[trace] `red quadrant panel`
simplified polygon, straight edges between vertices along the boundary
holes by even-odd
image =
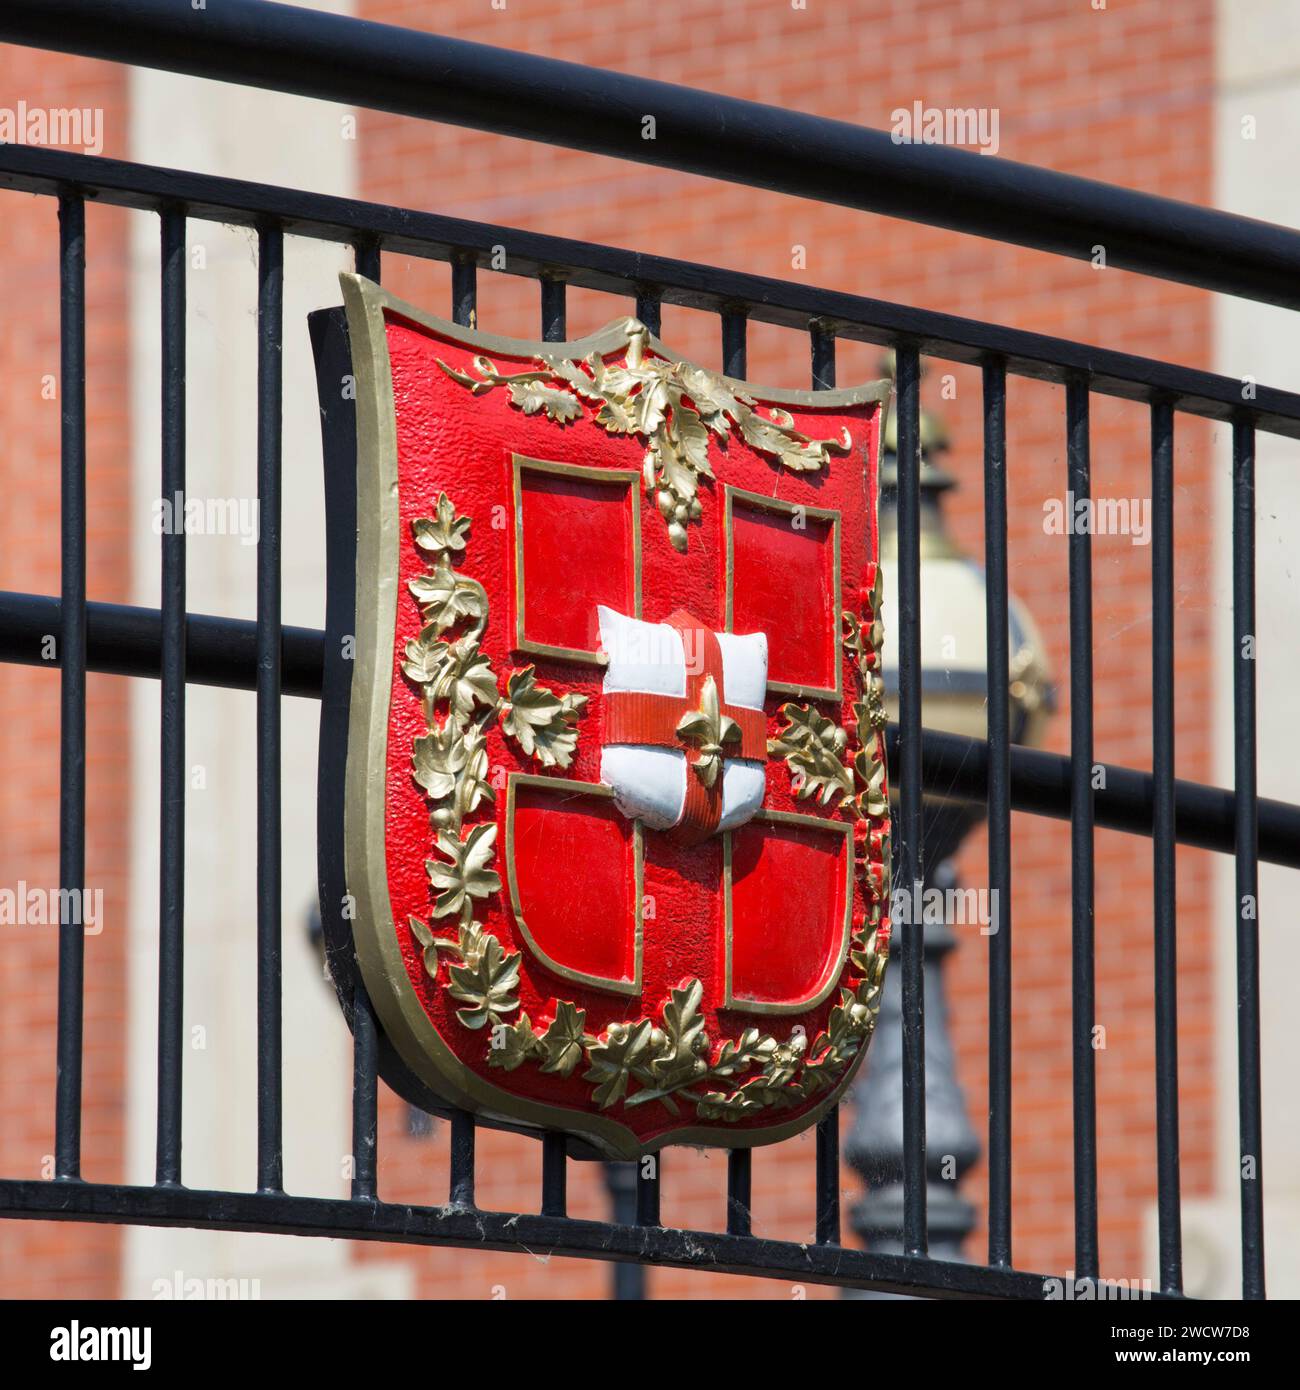
[[[517,637],[522,648],[594,653],[599,645],[596,605],[601,603],[631,616],[638,612],[635,558],[638,538],[635,533],[636,475],[623,470],[603,470],[603,477],[581,467],[516,458],[516,592],[518,608]]]
[[[637,976],[637,880],[633,826],[616,809],[612,799],[592,790],[589,784],[557,782],[540,785],[516,778],[511,788],[507,839],[507,871],[516,920],[536,957],[565,976],[578,975],[587,983],[604,982],[632,986]]]
[[[825,969],[828,959],[838,960],[846,934],[846,890],[850,841],[836,830],[757,819],[733,833],[731,857],[731,1000],[804,1007],[833,975]]]
[[[838,621],[837,517],[820,516],[808,509],[760,505],[733,493],[730,499],[732,564],[731,630],[738,633],[765,631],[769,640],[769,682],[779,689],[835,691],[840,683],[837,644]]]

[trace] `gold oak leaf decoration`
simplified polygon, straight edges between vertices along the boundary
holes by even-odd
[[[850,611],[842,614],[843,647],[855,662],[862,699],[854,703],[857,749],[852,764],[858,790],[851,805],[856,815],[868,826],[868,837],[873,853],[866,864],[865,889],[870,905],[868,924],[879,928],[886,916],[891,890],[891,852],[884,733],[887,718],[881,664],[881,650],[883,641],[881,568],[877,562],[871,568],[870,582],[865,591],[861,621]]]
[[[571,393],[555,386],[535,381],[511,382],[509,389],[511,401],[527,415],[544,413],[551,419],[562,424],[580,418],[582,414],[582,405]]]
[[[816,471],[852,447],[847,429],[836,439],[816,440],[798,430],[789,412],[773,408],[765,415],[739,384],[690,364],[647,354],[648,330],[634,318],[625,323],[627,342],[623,364],[611,363],[595,352],[580,363],[545,354],[536,357],[536,368],[504,374],[482,354],[471,359],[472,374],[437,361],[443,372],[478,396],[504,385],[512,403],[526,414],[543,414],[562,426],[581,417],[584,401],[595,407],[594,420],[610,434],[636,435],[648,446],[644,462],[645,487],[667,524],[670,541],[682,553],[688,548],[687,525],[700,519],[699,480],[713,477],[708,455],[710,433],[725,444],[735,429],[746,444],[792,471]]]
[[[812,706],[786,703],[778,711],[778,716],[787,722],[768,743],[768,753],[784,758],[791,772],[797,798],[806,799],[816,795],[823,806],[839,798],[851,797],[854,791],[852,770],[843,762],[849,739],[845,730]]]

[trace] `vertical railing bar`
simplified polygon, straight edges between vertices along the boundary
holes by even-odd
[[[722,347],[722,368],[725,375],[742,380],[747,376],[747,329],[748,317],[747,310],[741,306],[734,306],[724,310],[721,317]]]
[[[1255,577],[1255,434],[1253,422],[1242,417],[1233,425],[1233,557],[1235,808],[1237,1001],[1242,1263],[1242,1299],[1257,1300],[1265,1297],[1260,1028],[1258,872]]]
[[[815,1239],[818,1244],[838,1244],[840,1237],[840,1142],[838,1106],[833,1106],[818,1122],[816,1128],[815,1173],[816,1180]],[[814,390],[834,389],[836,344],[833,331],[818,322],[810,325],[811,383]]]
[[[475,1207],[475,1163],[476,1125],[473,1115],[466,1111],[456,1110],[451,1113],[449,1202],[453,1207],[470,1208]]]
[[[354,1200],[373,1201],[377,1194],[378,1068],[377,1026],[371,1002],[358,967],[353,973],[352,1025],[353,1037],[352,1160],[351,1196]],[[369,239],[354,244],[354,261],[357,272],[376,283],[381,282],[381,249],[378,241]]]
[[[900,721],[898,780],[900,833],[898,857],[901,881],[909,903],[921,902],[923,875],[921,772],[920,494],[919,357],[916,347],[900,346],[896,351],[898,599]],[[901,925],[901,981],[903,1104],[904,1251],[911,1256],[927,1254],[926,1125],[923,920],[920,911],[912,911]]]
[[[182,1170],[184,927],[184,871],[186,792],[186,535],[184,525],[173,524],[161,537],[160,862],[156,1181],[160,1186],[180,1185]],[[175,519],[183,515],[186,480],[186,215],[182,209],[168,209],[161,214],[161,489]]]
[[[1152,623],[1154,971],[1155,997],[1158,1208],[1158,1237],[1161,1289],[1175,1294],[1182,1290],[1177,1026],[1176,893],[1174,781],[1175,755],[1174,708],[1174,502],[1173,479],[1174,414],[1170,402],[1157,400],[1151,407],[1151,463],[1153,510]]]
[[[378,1061],[377,1022],[358,968],[354,975],[352,1018],[353,1044],[352,1164],[351,1198],[358,1200],[375,1200],[377,1193]]]
[[[990,1266],[1011,1266],[1011,1164],[1012,1027],[1010,741],[1006,448],[1006,362],[1000,358],[983,363],[986,610],[988,693],[987,716],[988,758],[988,874],[996,927],[989,940],[989,1212],[988,1255]]]
[[[728,1150],[727,1187],[727,1234],[747,1237],[752,1234],[752,1150],[745,1148]]]
[[[541,1214],[546,1216],[563,1217],[567,1215],[567,1140],[563,1132],[549,1131],[542,1136],[542,1191]]]
[[[728,1151],[727,1174],[727,1232],[732,1235],[749,1236],[752,1232],[752,1151],[746,1147]],[[723,311],[721,319],[722,353],[722,371],[729,377],[743,381],[747,375],[747,311],[736,305]]]
[[[453,1206],[473,1207],[475,1203],[475,1119],[469,1112],[454,1110],[451,1115],[449,1199]],[[472,328],[477,328],[477,263],[471,253],[463,253],[452,258],[452,318],[457,325]]]
[[[664,1153],[661,1151],[648,1158],[642,1158],[634,1164],[636,1184],[636,1225],[646,1227],[661,1227],[661,1169]]]
[[[456,324],[474,329],[477,325],[477,263],[471,253],[454,256],[451,263],[452,289],[452,319]]]
[[[817,322],[810,326],[811,382],[813,390],[827,390],[834,389],[836,377],[835,361],[836,353],[835,333]]]
[[[58,652],[60,663],[60,806],[59,867],[61,902],[82,902],[85,883],[86,639],[86,434],[85,411],[85,215],[83,198],[74,192],[59,196],[60,267],[61,601]],[[84,929],[79,914],[67,913],[59,925],[56,1040],[55,1175],[62,1180],[81,1178],[81,1115],[84,997]]]
[[[542,1137],[542,1188],[541,1213],[546,1216],[563,1217],[567,1214],[567,1138],[561,1131],[547,1131]],[[544,276],[540,281],[541,330],[543,341],[562,342],[567,334],[567,287],[563,279]]]
[[[658,336],[661,331],[661,298],[658,291],[650,287],[638,287],[636,294],[636,318],[644,324],[651,334]]]
[[[355,272],[377,283],[381,281],[381,246],[377,239],[358,240],[353,247]]]
[[[257,557],[257,733],[258,1183],[260,1191],[279,1192],[283,1185],[281,935],[281,574],[283,233],[279,227],[264,227],[258,234],[258,383],[257,452],[259,535]]]
[[[1098,1277],[1098,1261],[1095,1051],[1093,1033],[1095,1017],[1093,719],[1091,536],[1087,527],[1073,527],[1068,540],[1071,784],[1072,1010],[1073,1099],[1076,1272],[1080,1277]],[[1066,384],[1067,428],[1067,489],[1073,507],[1091,498],[1090,467],[1089,386],[1086,378],[1074,376]]]
[[[567,286],[564,280],[553,276],[545,276],[540,281],[540,290],[542,337],[544,341],[563,341],[567,334]]]
[[[815,1239],[817,1244],[840,1244],[840,1159],[839,1107],[837,1103],[816,1124],[815,1172],[816,1201],[815,1216]]]
[[[544,341],[563,341],[567,333],[567,284],[561,279],[547,275],[539,280],[542,337]]]

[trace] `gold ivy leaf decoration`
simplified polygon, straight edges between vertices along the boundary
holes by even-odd
[[[450,968],[450,992],[452,997],[470,1006],[457,1011],[457,1019],[468,1029],[480,1029],[489,1023],[496,1024],[503,1015],[519,1007],[519,1002],[514,993],[518,988],[521,957],[518,952],[505,952],[498,938],[489,933],[483,933],[483,948],[461,964]]]
[[[513,1026],[498,1022],[493,1028],[488,1054],[489,1065],[512,1072],[526,1062],[537,1059],[542,1053],[542,1045],[534,1031],[528,1013],[523,1013]]]
[[[517,742],[526,756],[534,756],[546,767],[569,768],[576,750],[578,737],[576,725],[587,704],[587,697],[573,692],[557,697],[552,690],[536,683],[534,665],[512,672],[508,680],[506,700],[502,708],[502,731]]]
[[[468,761],[468,752],[465,742],[465,729],[452,718],[433,726],[427,735],[416,737],[413,743],[412,761],[415,780],[434,801],[441,801],[454,791]]]
[[[488,608],[487,596],[481,584],[454,572],[448,553],[441,553],[431,574],[418,576],[409,581],[408,588],[420,605],[423,618],[439,636],[463,619],[486,620]]]
[[[490,868],[498,827],[494,824],[479,824],[472,827],[463,840],[454,832],[439,830],[436,846],[446,859],[426,861],[426,869],[433,886],[441,890],[434,904],[433,914],[435,918],[458,914],[462,923],[467,924],[472,921],[474,899],[482,899],[501,890],[502,884],[499,875]]]
[[[502,881],[492,866],[498,829],[494,823],[473,825],[463,834],[464,820],[495,796],[488,778],[487,728],[503,707],[495,673],[479,646],[488,618],[488,596],[480,583],[453,570],[451,555],[465,549],[470,524],[444,492],[439,494],[433,517],[416,518],[411,527],[416,547],[436,557],[432,572],[410,582],[426,626],[405,647],[404,674],[420,686],[427,730],[412,741],[412,776],[430,800],[437,857],[426,860],[426,872],[436,893],[432,918],[456,917],[460,926],[456,941],[436,936],[428,925],[413,915],[409,920],[429,977],[436,979],[441,954],[458,955],[460,964],[451,967],[451,994],[469,1007],[456,1014],[466,1027],[479,1028],[516,1008],[520,955],[504,951],[498,939],[473,922],[474,904],[501,891]],[[506,707],[510,733],[520,739],[521,706],[531,701],[547,710],[547,726],[540,732],[530,723],[529,736],[546,765],[567,765],[576,747],[575,724],[586,698],[574,694],[560,697],[528,680],[526,692],[512,681],[514,704]],[[517,1023],[509,1054],[512,1059],[526,1041]],[[443,634],[467,621],[470,627],[457,638],[444,640]],[[553,704],[562,728],[549,728]],[[529,1055],[546,1056],[540,1040]]]
[[[579,417],[583,400],[595,405],[594,421],[611,434],[640,435],[648,447],[645,462],[646,488],[666,521],[670,541],[679,552],[688,549],[687,524],[700,520],[699,479],[713,477],[707,454],[710,432],[725,442],[734,426],[746,444],[794,472],[815,471],[851,449],[851,436],[843,429],[839,439],[816,440],[798,430],[789,412],[777,408],[760,415],[756,400],[737,384],[693,365],[647,354],[648,330],[635,319],[627,321],[625,362],[611,364],[595,353],[581,363],[545,354],[536,358],[537,368],[502,374],[491,360],[481,355],[471,360],[472,374],[437,362],[445,373],[477,396],[505,385],[513,404],[530,415],[542,411],[561,425]]]
[[[626,1094],[634,1069],[640,1067],[650,1046],[653,1027],[652,1019],[646,1018],[634,1024],[614,1023],[606,1031],[605,1038],[592,1046],[587,1054],[590,1067],[583,1079],[596,1085],[593,1100],[603,1109],[611,1106]]]
[[[879,837],[883,892],[877,892],[871,869],[868,873],[868,892],[873,899],[872,919],[879,920],[881,908],[888,899],[889,847],[887,778],[883,734],[887,720],[884,686],[881,671],[883,579],[880,565],[875,563],[861,621],[849,610],[841,614],[843,646],[855,662],[863,698],[854,704],[858,750],[852,762],[859,789],[853,799],[853,810],[864,820],[884,823]]]
[[[527,1061],[538,1061],[543,1072],[568,1077],[583,1058],[585,1049],[597,1041],[584,1031],[586,1013],[568,1001],[557,1001],[555,1017],[541,1034],[534,1027],[526,1012],[511,1026],[499,1021],[494,1025],[488,1052],[489,1065],[512,1072]]]
[[[436,554],[464,550],[466,545],[465,535],[471,524],[469,518],[457,515],[453,504],[444,491],[437,500],[435,518],[418,518],[413,524],[413,532],[416,545],[423,550]]]
[[[813,706],[785,703],[780,708],[777,714],[787,722],[768,743],[769,754],[784,757],[795,783],[797,797],[804,800],[817,794],[821,805],[829,805],[835,798],[852,796],[853,790],[852,772],[843,760],[847,745],[847,733]]]
[[[458,832],[465,817],[475,811],[483,801],[495,801],[495,793],[489,781],[485,722],[463,723],[452,716],[442,721],[433,720],[426,735],[414,738],[412,756],[413,776],[434,804],[430,819],[434,828]]]
[[[555,1017],[538,1042],[545,1058],[540,1069],[544,1072],[568,1077],[583,1058],[585,1048],[594,1045],[596,1040],[584,1032],[586,1012],[568,1001],[557,1001]]]
[[[463,719],[469,718],[477,705],[494,711],[500,701],[496,678],[488,658],[479,651],[477,640],[469,635],[450,643],[435,637],[431,628],[426,627],[418,638],[407,643],[403,672],[423,686],[426,705],[430,710],[441,700],[449,701],[453,714]]]
[[[408,919],[412,932],[422,949],[422,961],[424,969],[431,979],[436,980],[438,975],[439,950],[456,950],[454,943],[434,936],[428,925],[414,915],[410,915]]]

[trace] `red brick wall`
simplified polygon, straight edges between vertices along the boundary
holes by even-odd
[[[886,127],[896,106],[997,106],[1002,155],[1202,203],[1209,201],[1213,7],[1205,0],[1172,11],[1154,1],[1110,6],[968,3],[754,4],[581,5],[553,3],[438,7],[403,0],[366,0],[364,16]],[[360,195],[484,221],[621,245],[933,308],[1201,366],[1211,365],[1209,299],[1193,291],[974,239],[574,152],[368,113],[360,120]],[[1018,815],[1014,823],[1015,1259],[1022,1268],[1064,1269],[1073,1263],[1070,1031],[1069,826]],[[1107,1031],[1098,1062],[1103,1273],[1142,1277],[1141,1222],[1153,1199],[1155,1175],[1150,842],[1103,832],[1097,836],[1098,1021]],[[1009,385],[1012,581],[1043,630],[1061,695],[1048,746],[1068,750],[1067,558],[1065,538],[1043,534],[1043,499],[1065,492],[1063,392],[1018,380]],[[1150,549],[1102,536],[1094,546],[1097,759],[1150,767]],[[1201,655],[1207,634],[1209,432],[1186,424],[1177,440],[1178,775],[1207,777],[1210,681]],[[1195,910],[1209,889],[1208,857],[1179,854],[1181,1057],[1184,1192],[1205,1192],[1210,1181],[1212,1083],[1208,922]],[[396,1256],[419,1265],[421,1293],[563,1297],[603,1293],[609,1271],[567,1262],[431,1251]],[[947,462],[962,484],[949,503],[953,534],[975,555],[982,550],[979,372],[933,362],[926,383],[927,405],[947,419],[955,445]],[[967,931],[949,963],[952,1025],[972,1123],[982,1136],[987,1114],[987,940]],[[758,1154],[755,1167],[754,1230],[799,1241],[812,1238],[812,1140]],[[1092,404],[1095,494],[1149,497],[1146,411],[1100,398]],[[724,1216],[725,1163],[721,1155],[671,1151],[664,1164],[665,1221],[717,1228]],[[445,1142],[404,1139],[396,1106],[387,1110],[380,1187],[394,1196],[439,1200],[445,1188]],[[536,1209],[539,1160],[535,1144],[482,1136],[481,1203]],[[480,273],[479,325],[522,336],[537,333],[537,296],[532,284]],[[809,369],[806,338],[760,325],[751,330],[750,370],[756,380],[803,386]],[[446,268],[387,256],[384,279],[395,292],[438,311],[449,304]],[[790,1296],[784,1284],[651,1271],[653,1294]],[[717,320],[669,307],[662,336],[678,350],[719,366]],[[572,292],[569,325],[574,337],[628,310],[626,300]],[[599,1174],[570,1167],[575,1211],[607,1211]],[[874,348],[841,344],[839,382],[878,375]],[[962,858],[968,883],[984,882],[986,838],[976,833]],[[981,1163],[963,1189],[982,1208],[986,1171]],[[986,1235],[982,1223],[968,1249],[978,1259]],[[791,269],[795,246],[806,248],[806,270]],[[956,399],[941,399],[947,371],[955,377]],[[846,1210],[858,1183],[845,1167]]]
[[[0,232],[6,330],[0,337],[0,474],[4,500],[0,588],[56,595],[60,592],[60,413],[58,400],[43,399],[42,377],[60,375],[57,200],[4,192]],[[121,679],[91,675],[87,699],[86,886],[104,890],[104,931],[86,938],[82,1171],[89,1180],[120,1181],[125,1126],[126,900],[129,825],[127,687]],[[123,602],[130,588],[127,519],[129,436],[126,297],[127,215],[91,205],[87,211],[87,301],[88,595],[93,599]],[[0,937],[0,1172],[29,1180],[50,1175],[54,1142],[57,928],[4,925]],[[59,886],[59,679],[58,672],[0,664],[0,888]],[[118,1291],[122,1231],[110,1226],[0,1221],[0,1297],[108,1297]],[[126,83],[122,68],[0,46],[0,87],[5,105],[102,107],[106,155],[125,157]]]

